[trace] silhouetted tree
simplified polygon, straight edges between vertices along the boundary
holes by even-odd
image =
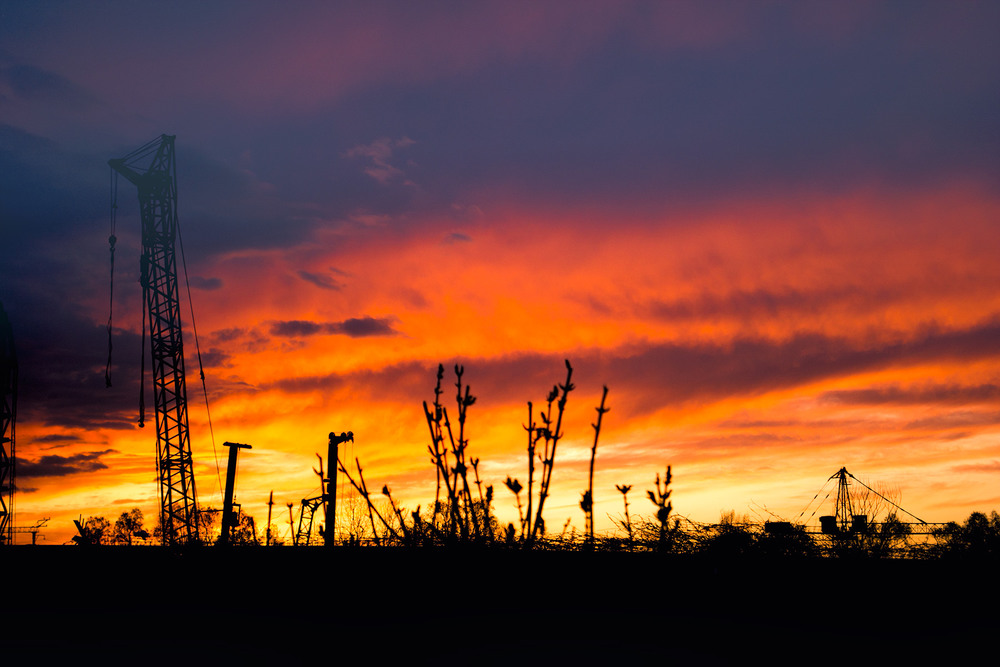
[[[199,539],[204,544],[212,544],[215,540],[214,534],[216,521],[221,514],[221,510],[208,506],[209,507],[199,508],[195,511],[194,516],[197,523]]]
[[[964,524],[951,522],[934,533],[939,542],[934,551],[938,554],[952,557],[956,556],[976,558],[994,558],[1000,554],[1000,515],[994,510],[988,518],[984,512],[972,512]]]
[[[757,533],[755,550],[761,557],[812,557],[819,556],[822,551],[810,535],[806,533],[804,526],[782,522],[775,524],[765,524],[763,533]]]
[[[352,543],[369,540],[374,537],[369,527],[369,517],[367,504],[355,489],[350,488],[342,497],[338,497],[337,508],[336,539],[339,541]]]
[[[715,558],[749,557],[762,559],[767,558],[813,557],[821,555],[821,549],[806,532],[803,526],[785,522],[772,522],[763,524],[753,521],[745,515],[737,516],[733,510],[721,513],[719,523],[701,528],[696,537],[696,552]]]
[[[77,527],[79,535],[73,537],[72,541],[81,546],[95,546],[106,544],[110,541],[110,522],[102,516],[96,517],[89,517],[84,521],[74,521]]]
[[[132,508],[131,510],[122,513],[115,523],[112,531],[111,538],[114,544],[132,546],[133,544],[133,538],[143,535],[148,536],[143,529],[143,512],[138,508]]]
[[[719,523],[706,528],[700,540],[700,549],[701,553],[715,557],[749,556],[755,552],[757,537],[751,523],[744,517],[737,518],[733,510],[721,513]]]
[[[245,513],[240,509],[238,514],[236,523],[230,536],[229,544],[243,546],[259,546],[260,542],[257,534],[255,522],[252,516]]]
[[[195,544],[212,544],[217,536],[213,535],[215,523],[222,510],[209,507],[196,509],[193,515],[198,531],[198,540]],[[152,536],[164,544],[168,543],[164,538],[164,527],[162,523],[162,512],[158,517],[153,531]],[[185,542],[186,538],[181,525],[175,525],[169,528],[175,536],[171,543]]]
[[[870,525],[869,529],[860,539],[861,546],[867,555],[878,558],[889,557],[895,554],[900,548],[905,547],[908,538],[912,531],[909,525],[899,519],[895,513],[890,513],[883,522]]]
[[[272,523],[270,527],[271,536],[270,541],[270,546],[284,546],[286,541],[280,536],[282,528],[278,523]]]

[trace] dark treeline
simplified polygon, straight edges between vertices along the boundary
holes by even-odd
[[[732,512],[716,524],[698,524],[678,518],[670,518],[665,523],[645,517],[615,519],[624,533],[610,537],[565,530],[561,534],[538,537],[530,547],[535,551],[572,552],[576,551],[671,554],[718,559],[746,558],[763,559],[813,558],[894,559],[992,559],[1000,557],[1000,514],[994,511],[989,515],[975,511],[963,522],[950,522],[914,536],[913,528],[923,529],[921,525],[903,523],[891,515],[884,522],[869,524],[866,531],[836,535],[808,532],[802,527],[782,522],[758,523],[738,521]],[[508,538],[509,532],[500,531],[495,518],[490,517],[492,539],[457,541],[438,540],[443,530],[431,530],[429,521],[423,520],[423,533],[411,526],[407,531],[387,531],[360,539],[353,535],[334,543],[338,550],[365,548],[435,548],[486,549],[493,551],[525,551],[526,544]],[[103,517],[90,517],[79,523],[80,534],[73,539],[75,544],[89,547],[158,546],[158,528],[151,534],[144,529],[141,510],[133,507],[112,524]],[[233,545],[247,547],[265,547],[265,536],[257,534],[252,517],[241,513]],[[219,536],[209,537],[219,510],[204,510],[203,533],[206,537],[198,546],[218,544]],[[283,540],[273,539],[271,548],[289,546]],[[395,524],[403,520],[401,510]]]

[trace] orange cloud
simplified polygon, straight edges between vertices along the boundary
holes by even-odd
[[[195,374],[188,363],[193,442],[203,503],[219,504],[217,458],[222,439],[252,444],[242,458],[239,493],[245,508],[262,521],[271,489],[282,504],[305,498],[318,483],[311,469],[329,431],[352,430],[370,488],[386,483],[407,507],[430,503],[435,488],[421,401],[431,399],[436,363],[463,363],[477,401],[469,417],[473,456],[481,457],[484,482],[494,485],[500,517],[511,521],[517,510],[500,482],[508,475],[526,478],[523,424],[528,399],[540,403],[568,357],[577,368],[578,390],[571,396],[565,439],[555,473],[550,522],[582,521],[576,503],[584,485],[593,416],[602,384],[610,385],[609,412],[597,456],[598,515],[616,514],[621,501],[614,484],[650,485],[655,472],[674,465],[676,509],[694,519],[713,520],[721,510],[753,503],[791,519],[820,484],[841,466],[901,486],[904,506],[927,520],[946,520],[996,501],[992,467],[1000,457],[997,446],[1000,373],[1000,277],[992,250],[1000,246],[999,202],[975,188],[956,187],[915,196],[873,192],[799,200],[722,202],[715,210],[620,219],[591,210],[546,215],[516,205],[482,206],[484,218],[457,229],[450,220],[428,221],[419,236],[397,226],[366,228],[352,236],[329,228],[301,246],[218,256],[197,267],[198,274],[223,285],[196,295],[216,437],[214,454]],[[108,468],[73,472],[71,494],[52,478],[35,480],[19,506],[27,519],[57,506],[64,516],[102,510],[112,515],[126,498],[153,513],[152,432],[125,429],[64,433],[77,439],[53,454],[44,449],[45,427],[28,425],[20,449],[26,461],[99,461]],[[455,232],[468,240],[448,244]]]

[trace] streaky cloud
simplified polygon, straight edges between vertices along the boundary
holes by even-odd
[[[29,478],[52,477],[60,477],[80,473],[92,472],[108,468],[108,466],[99,459],[108,454],[117,452],[110,448],[107,450],[81,453],[68,456],[52,455],[45,455],[34,461],[17,458],[17,472],[19,477]]]
[[[323,289],[337,291],[341,290],[344,286],[343,284],[338,282],[331,277],[327,275],[301,270],[297,273],[301,279]]]
[[[326,325],[314,322],[301,320],[293,320],[273,323],[270,329],[271,335],[286,337],[295,337],[310,336],[322,333],[327,330]]]
[[[744,337],[725,344],[692,341],[652,343],[609,350],[586,349],[560,354],[529,352],[486,358],[465,358],[460,361],[467,369],[466,379],[476,392],[488,401],[513,402],[536,399],[558,380],[563,358],[571,359],[579,382],[606,383],[623,404],[616,406],[620,414],[635,416],[654,412],[672,406],[705,404],[733,397],[746,397],[791,389],[855,374],[936,362],[968,362],[1000,356],[1000,322],[988,322],[960,331],[942,331],[932,328],[910,340],[874,343],[818,334],[802,334],[780,341]],[[311,391],[319,387],[350,386],[379,386],[382,400],[408,402],[427,391],[439,360],[449,369],[454,360],[440,359],[397,364],[381,368],[296,378],[277,382],[274,386],[286,391]],[[952,403],[993,401],[998,391],[993,384],[953,391],[945,385],[927,388],[909,396],[887,392],[886,398],[915,402],[950,393]],[[319,332],[338,324],[280,323],[289,331]],[[879,400],[879,395],[826,392],[822,397],[846,400]]]
[[[453,232],[444,237],[443,243],[448,244],[471,242],[472,238],[468,235],[460,232]]]
[[[851,405],[882,405],[961,404],[995,402],[1000,401],[1000,386],[990,383],[971,386],[963,386],[952,384],[939,384],[915,387],[903,387],[897,384],[862,389],[829,391],[820,396],[820,400],[838,404]]]
[[[959,473],[981,473],[996,474],[1000,473],[1000,460],[993,460],[989,462],[974,464],[967,464],[952,466],[952,471]]]
[[[377,318],[365,317],[363,318],[350,318],[342,322],[337,324],[337,332],[345,334],[351,337],[386,336],[398,334],[391,326],[392,318]]]
[[[36,443],[62,443],[75,442],[79,441],[79,437],[73,435],[63,434],[49,434],[41,436],[35,437],[31,440]]]
[[[192,276],[189,280],[191,286],[195,289],[210,291],[221,289],[223,286],[223,282],[219,277],[206,278],[199,276]]]
[[[382,137],[368,144],[356,145],[345,152],[345,156],[351,158],[365,158],[370,163],[364,169],[365,173],[382,185],[387,185],[394,181],[405,179],[404,171],[393,164],[393,155],[396,149],[409,147],[417,142],[405,136],[395,141],[387,137]]]
[[[399,334],[391,327],[396,318],[375,318],[374,317],[351,318],[338,322],[315,322],[303,320],[296,320],[273,322],[270,328],[271,335],[283,337],[305,337],[317,335],[345,335],[354,338],[377,336],[390,336]]]

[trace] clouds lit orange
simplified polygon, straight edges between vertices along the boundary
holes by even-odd
[[[282,506],[316,494],[315,458],[332,430],[355,432],[343,456],[360,459],[371,488],[387,484],[408,509],[433,502],[435,479],[421,401],[432,400],[436,366],[461,364],[477,401],[469,410],[469,440],[502,522],[517,520],[517,505],[502,480],[525,475],[527,401],[538,404],[572,361],[575,381],[547,512],[553,525],[584,526],[579,504],[602,385],[610,387],[594,475],[597,529],[610,530],[621,503],[617,483],[643,491],[671,464],[674,509],[696,521],[712,521],[729,509],[793,518],[839,467],[900,489],[902,505],[928,521],[956,520],[997,506],[1000,468],[1000,179],[996,7],[972,4],[962,16],[947,5],[747,7],[706,14],[699,3],[668,3],[648,16],[641,2],[552,5],[518,15],[493,2],[450,13],[402,2],[383,13],[303,6],[240,11],[220,42],[208,9],[136,8],[108,18],[86,4],[47,15],[32,4],[8,9],[0,28],[2,227],[0,296],[16,336],[21,378],[17,435],[19,525],[50,516],[49,543],[68,540],[78,515],[115,516],[134,506],[156,511],[155,430],[135,427],[141,336],[136,192],[120,187],[114,309],[114,387],[103,388],[109,284],[107,161],[163,133],[175,134],[180,218],[214,434],[204,406],[186,295],[182,303],[193,453],[200,502],[221,505],[222,441],[252,444],[241,456],[238,500],[263,525],[270,491]],[[191,46],[171,61],[142,47],[168,33]]]

